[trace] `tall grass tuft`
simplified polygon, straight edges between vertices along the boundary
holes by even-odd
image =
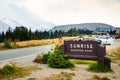
[[[110,79],[106,77],[102,77],[102,78],[96,75],[95,75],[90,79],[87,80],[110,80]]]
[[[113,50],[114,49],[108,50],[107,51],[107,52],[112,60],[112,62],[116,62],[114,61],[120,59],[120,47],[118,48],[117,48]]]
[[[45,78],[45,80],[72,80],[73,79],[72,76],[75,76],[75,73],[62,72],[59,74],[50,76]]]
[[[96,63],[92,64],[90,64],[88,70],[87,68],[88,71],[97,72],[112,72],[112,70],[105,65]]]
[[[1,69],[0,70],[0,80],[15,80],[13,79],[18,78],[26,76],[30,74],[32,70],[37,70],[41,69],[36,66],[29,66],[23,67],[19,67],[12,63],[11,63],[6,65]]]
[[[76,64],[90,64],[88,65],[92,64],[97,63],[96,61],[88,60],[83,60],[71,59],[72,62]]]

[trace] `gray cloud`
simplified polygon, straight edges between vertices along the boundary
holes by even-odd
[[[19,7],[23,7],[35,15],[36,15],[48,21],[50,21],[56,24],[67,24],[74,23],[91,22],[102,22],[109,23],[116,26],[117,25],[119,25],[120,21],[119,22],[120,16],[119,17],[120,11],[120,0],[1,0],[0,7],[0,12],[4,12],[6,15],[5,11],[11,11],[7,9],[6,3],[11,3],[15,4]],[[4,4],[2,3],[3,1],[4,3]],[[2,9],[3,7],[3,11]]]

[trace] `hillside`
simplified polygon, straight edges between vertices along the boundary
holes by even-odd
[[[10,27],[9,25],[1,21],[0,22],[0,32],[5,31]]]
[[[19,8],[19,7],[11,3],[12,4],[7,4],[5,8],[5,12],[2,12],[1,9],[0,10],[1,11],[0,16],[0,22],[3,22],[1,23],[0,24],[0,32],[5,31],[9,28],[8,27],[8,26],[11,27],[13,29],[17,26],[24,26],[28,28],[29,29],[30,27],[32,31],[39,30],[41,31],[48,30],[54,27],[55,25],[53,23],[46,21],[39,17],[35,15],[34,15],[23,7]],[[9,15],[7,14],[8,12],[9,14]],[[7,26],[5,25],[9,25]]]
[[[49,31],[53,31],[53,32],[57,30],[60,31],[58,30],[65,31],[65,32],[72,28],[81,29],[85,29],[86,31],[86,29],[94,31],[105,31],[114,30],[115,28],[115,27],[108,24],[100,23],[84,23],[80,24],[76,24],[62,25],[56,26]]]

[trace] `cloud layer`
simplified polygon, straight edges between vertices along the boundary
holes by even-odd
[[[50,21],[58,25],[65,24],[83,23],[88,22],[98,22],[107,23],[117,27],[120,26],[120,15],[119,17],[120,11],[120,1],[118,0],[18,0],[2,0],[2,6],[7,5],[6,3],[11,3],[16,5],[20,7],[24,7],[25,8],[33,14],[38,16],[45,20]],[[5,10],[2,10],[2,12],[5,12]],[[1,13],[1,9],[0,7],[0,11]],[[1,2],[0,5],[1,7]],[[11,12],[10,14],[12,14]]]

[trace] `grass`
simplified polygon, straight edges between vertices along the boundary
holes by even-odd
[[[111,80],[109,78],[105,77],[100,78],[99,76],[95,75],[90,79],[87,80]]]
[[[38,46],[52,44],[58,44],[58,38],[54,38],[56,39],[49,39],[35,40],[30,40],[26,41],[14,42],[10,41],[10,43],[13,49],[14,48],[21,48],[33,46]],[[3,50],[8,49],[4,47],[4,43],[0,43],[0,50]],[[63,40],[74,38],[77,38],[75,37],[63,37]]]
[[[33,46],[38,46],[52,44],[58,44],[58,38],[54,38],[56,39],[49,39],[35,40],[30,40],[26,41],[14,42],[10,41],[12,48],[21,48]],[[4,47],[4,43],[0,43],[0,50],[3,50],[8,49]],[[64,40],[76,38],[79,36],[74,36],[76,37],[65,37],[61,38]]]
[[[12,79],[23,77],[28,75],[34,70],[39,70],[41,69],[36,66],[29,66],[23,67],[19,67],[14,64],[8,64],[10,65],[6,65],[1,69],[0,70],[0,79],[3,80],[14,80]]]
[[[46,45],[51,44],[58,44],[58,38],[54,38],[56,39],[46,39],[38,40],[34,40],[24,41],[16,42],[16,46],[19,48],[23,47],[36,46]],[[72,38],[77,38],[75,37],[63,37],[63,40],[71,39]]]
[[[13,43],[11,39],[10,43],[13,49],[14,48],[21,48],[33,46],[38,46],[52,44],[58,44],[58,38],[54,38],[56,39],[49,39],[35,40],[30,40],[26,41],[14,42],[13,40]],[[65,40],[70,39],[77,38],[80,36],[75,36],[73,37],[64,37],[61,39]],[[8,49],[4,47],[4,43],[0,43],[0,50],[5,50]],[[83,35],[82,37],[87,38],[91,38],[91,37],[87,35]]]
[[[29,80],[36,80],[36,78],[28,78],[30,79],[26,79]]]
[[[96,63],[96,61],[86,60],[82,60],[72,59],[71,61],[76,64],[92,64]]]
[[[59,74],[50,76],[45,78],[45,80],[72,80],[72,76],[75,76],[75,73],[62,72]]]
[[[112,62],[116,62],[114,61],[120,59],[120,46],[119,48],[107,50],[107,52],[112,60]]]
[[[101,64],[101,65],[97,63],[93,63],[95,64],[90,64],[88,70],[87,68],[88,71],[97,72],[112,72],[112,70],[106,66]]]
[[[45,39],[43,40],[32,40],[26,41],[16,42],[16,46],[19,48],[25,47],[36,46],[46,45],[55,43],[56,39]]]
[[[21,48],[33,46],[38,46],[45,45],[54,44],[56,40],[57,42],[57,39],[56,39],[45,39],[41,40],[35,40],[23,41],[17,42],[13,43],[15,42],[10,42],[10,43],[12,47],[12,49],[17,48]],[[7,49],[4,45],[4,43],[0,43],[0,50],[4,50]]]
[[[76,64],[84,64],[89,65],[88,69],[86,70],[93,72],[111,72],[112,70],[108,68],[106,67],[108,66],[102,65],[98,65],[97,61],[85,60],[80,60],[72,59],[71,61]]]

